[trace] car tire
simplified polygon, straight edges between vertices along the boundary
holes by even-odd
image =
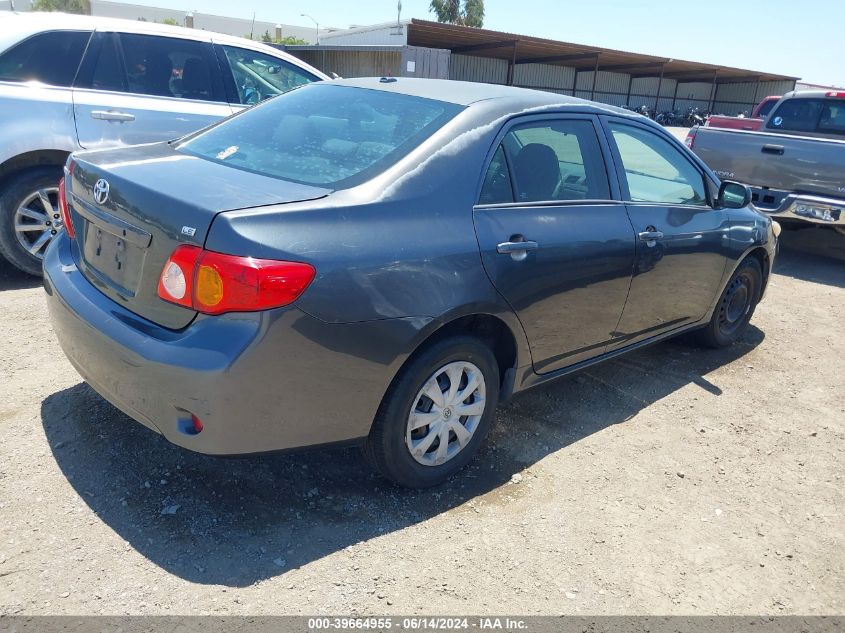
[[[740,263],[721,295],[708,325],[697,332],[699,342],[704,346],[717,349],[731,346],[744,335],[761,296],[763,275],[759,261],[754,257],[748,257]]]
[[[381,404],[363,449],[368,462],[386,478],[401,486],[412,488],[426,488],[442,483],[461,469],[473,458],[491,426],[499,394],[499,371],[497,362],[490,348],[478,339],[468,336],[456,336],[436,342],[412,359],[395,378]],[[435,394],[435,387],[441,394],[433,399],[422,392],[428,387],[428,393]],[[469,393],[470,381],[477,386]],[[458,386],[454,390],[452,382],[456,377]],[[461,409],[473,415],[460,415]],[[413,429],[415,424],[425,424],[419,428]]]
[[[29,198],[41,191],[48,191],[51,204],[57,196],[58,183],[62,175],[62,167],[39,167],[15,174],[7,181],[7,185],[0,195],[0,252],[13,266],[33,276],[42,276],[42,257],[47,245],[53,236],[52,229],[48,229],[46,224],[44,229],[48,237],[37,252],[40,256],[31,254],[21,242],[15,227],[19,208]],[[36,211],[43,214],[47,221],[54,222],[55,218],[44,209],[43,204],[35,203]],[[41,234],[36,231],[23,232],[24,239],[36,241]],[[37,221],[33,218],[27,218],[26,222],[37,227]],[[53,212],[57,212],[56,206]]]

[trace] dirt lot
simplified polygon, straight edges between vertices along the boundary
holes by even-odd
[[[661,344],[522,395],[500,412],[493,436],[474,465],[449,484],[429,492],[409,492],[389,486],[369,472],[353,450],[234,460],[207,458],[174,447],[118,412],[92,392],[64,359],[52,334],[39,284],[3,267],[0,277],[0,613],[131,614],[349,613],[834,614],[845,611],[845,328],[845,238],[813,230],[787,235],[768,294],[745,341],[727,352],[702,351],[680,341]],[[807,253],[807,246],[822,241],[841,260]]]

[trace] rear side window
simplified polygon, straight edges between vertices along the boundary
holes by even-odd
[[[510,203],[514,202],[513,190],[507,163],[505,158],[504,149],[501,144],[497,149],[492,159],[486,174],[479,199],[479,204],[491,204]]]
[[[105,90],[122,92],[126,91],[126,79],[124,74],[122,62],[119,56],[115,34],[106,34],[103,40],[94,69],[92,83],[92,88],[99,90]]]
[[[702,174],[682,153],[678,148],[656,134],[642,128],[610,122],[609,126],[622,162],[631,201],[664,204],[675,204],[701,206],[708,206],[704,182]]]
[[[457,114],[462,108],[451,103],[380,91],[316,82],[284,94],[226,120],[178,145],[180,151],[251,172],[311,185],[342,187],[360,183],[396,162]]]
[[[23,41],[0,55],[0,80],[25,82],[34,81],[54,86],[67,87],[71,85],[80,63],[91,33],[86,31],[53,31],[38,34]]]
[[[222,85],[215,67],[216,63],[210,44],[191,40],[147,35],[119,34],[119,45],[113,34],[106,34],[94,68],[91,84],[93,88],[123,91],[137,94],[198,100],[215,101],[222,100]]]
[[[265,99],[282,93],[304,84],[316,81],[317,77],[289,63],[266,54],[230,46],[222,46],[224,53],[232,74],[239,103],[249,105],[257,103]]]
[[[606,170],[595,129],[589,120],[554,120],[528,123],[512,128],[503,141],[513,176],[516,202],[556,201],[594,199],[608,199],[610,195]]]

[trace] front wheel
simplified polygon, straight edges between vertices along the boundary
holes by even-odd
[[[426,488],[443,482],[463,467],[473,458],[491,425],[499,393],[499,372],[496,360],[490,349],[479,340],[468,336],[457,336],[437,342],[413,359],[399,374],[385,396],[364,447],[364,453],[370,463],[385,477],[402,486],[413,488]]]
[[[721,296],[708,325],[698,332],[700,342],[708,347],[723,348],[732,345],[744,335],[760,298],[762,289],[762,272],[760,264],[756,258],[748,257],[739,266],[731,278]]]

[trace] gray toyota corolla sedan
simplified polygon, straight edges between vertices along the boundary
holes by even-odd
[[[180,140],[126,149],[77,153],[68,160],[61,188],[66,231],[45,254],[45,283],[53,324],[66,355],[93,388],[126,413],[180,446],[207,454],[249,454],[323,444],[360,444],[377,470],[399,484],[421,488],[441,482],[472,459],[493,421],[495,405],[515,393],[608,358],[695,328],[709,346],[727,346],[742,336],[765,288],[775,254],[777,225],[750,207],[745,186],[720,182],[702,162],[658,125],[624,110],[549,93],[451,81],[375,78],[306,85]]]

